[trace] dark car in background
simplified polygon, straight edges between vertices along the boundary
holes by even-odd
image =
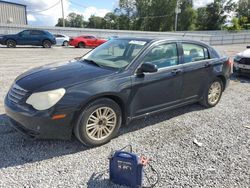
[[[106,42],[108,40],[104,39],[100,39],[92,35],[83,35],[78,37],[72,38],[70,39],[69,44],[69,45],[73,46],[77,48],[81,48],[90,47],[94,48]]]
[[[250,46],[248,46],[246,50],[242,52],[237,54],[234,59],[234,71],[235,73],[245,75],[249,75],[250,77]]]
[[[199,102],[206,107],[214,107],[220,100],[222,94],[229,82],[232,64],[227,57],[222,57],[210,46],[203,43],[189,40],[175,40],[167,39],[163,40],[140,38],[119,38],[108,41],[80,58],[67,62],[46,65],[29,71],[17,77],[5,98],[5,110],[11,124],[19,130],[37,138],[46,138],[69,139],[73,134],[83,143],[90,146],[97,146],[107,142],[117,135],[121,124],[127,124],[132,120],[165,110],[176,108],[189,104]]]
[[[25,30],[23,31],[22,31],[17,34],[8,35],[4,35],[0,36],[0,44],[5,45],[10,48],[15,48],[17,44],[18,45],[25,45],[42,46],[45,48],[49,48],[56,43],[55,37],[50,33],[48,31],[40,30]]]

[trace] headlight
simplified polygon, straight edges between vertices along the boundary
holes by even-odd
[[[60,89],[53,90],[44,92],[34,93],[26,100],[26,103],[31,105],[37,110],[45,110],[50,108],[56,104],[64,95],[66,91],[64,88],[60,88]]]
[[[242,57],[240,56],[235,56],[234,60],[235,62],[239,62],[240,61]]]

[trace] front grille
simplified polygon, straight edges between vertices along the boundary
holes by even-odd
[[[250,58],[242,58],[239,63],[241,64],[250,65]]]
[[[14,84],[9,91],[8,95],[8,99],[14,103],[19,103],[21,101],[27,96],[28,92],[28,91],[22,88],[16,84]]]

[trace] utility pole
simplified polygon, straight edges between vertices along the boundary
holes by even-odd
[[[178,14],[181,13],[180,5],[181,5],[180,1],[178,0],[177,0],[177,2],[175,10],[175,31],[177,31],[178,21]]]
[[[64,11],[63,0],[61,0],[62,13],[63,23],[63,27],[65,27],[65,22],[64,15]]]

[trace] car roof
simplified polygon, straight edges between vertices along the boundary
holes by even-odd
[[[90,34],[86,34],[84,35],[80,35],[80,37],[92,36],[95,37],[95,36]]]
[[[176,38],[172,37],[160,38],[142,37],[119,37],[121,38],[117,38],[117,40],[121,39],[128,40],[142,40],[148,42],[154,43],[168,41],[182,42],[193,43],[202,45],[206,46],[210,46],[209,45],[203,42],[195,40],[192,40],[184,38]]]
[[[59,35],[66,36],[66,35],[58,33],[56,33],[52,35]]]

